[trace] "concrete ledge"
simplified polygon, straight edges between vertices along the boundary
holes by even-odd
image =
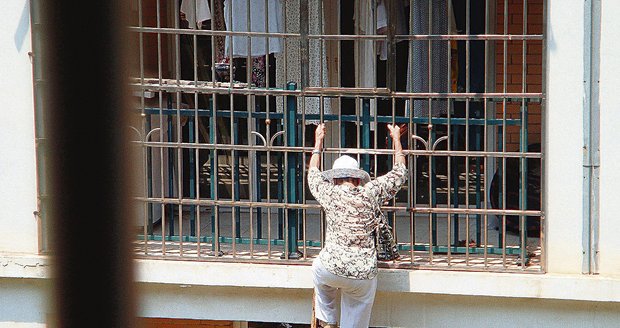
[[[620,302],[620,276],[605,276],[569,274],[528,274],[455,271],[380,269],[378,289],[380,292],[502,297],[588,301],[607,302]],[[150,284],[166,284],[184,286],[238,287],[305,289],[312,289],[311,267],[304,265],[281,265],[259,264],[136,259],[136,282]],[[30,255],[0,254],[0,278],[33,278],[44,279],[49,278],[50,259],[44,256]]]
[[[584,275],[532,274],[421,270],[394,270],[380,269],[378,290],[385,292],[402,292],[432,294],[551,299],[614,302],[620,302],[620,277],[588,276]],[[189,262],[183,261],[138,260],[137,278],[139,282],[188,285],[295,288],[312,289],[311,267],[307,266],[294,266],[238,263]]]
[[[49,278],[50,274],[49,269],[51,260],[46,256],[42,256],[31,254],[9,253],[0,253],[0,278]]]

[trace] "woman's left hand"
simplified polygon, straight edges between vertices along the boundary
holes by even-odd
[[[396,125],[398,124],[391,125],[393,124],[388,124],[387,127],[391,136],[393,140],[400,140],[400,126]]]

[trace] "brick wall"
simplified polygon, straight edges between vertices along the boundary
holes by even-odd
[[[142,26],[147,27],[157,27],[157,18],[158,14],[157,7],[159,1],[159,23],[161,27],[173,27],[175,22],[170,22],[169,15],[169,7],[171,2],[167,0],[142,0]],[[148,77],[157,77],[158,71],[158,38],[156,33],[143,33],[143,62],[145,75]],[[161,63],[163,78],[170,77],[168,57],[169,45],[173,43],[170,35],[161,34]],[[134,53],[137,58],[133,58],[135,63],[134,67],[139,68],[139,48],[139,34],[135,33],[133,41],[135,48]],[[132,26],[138,26],[139,18],[139,13],[136,7],[132,9],[130,16],[130,22]]]
[[[527,41],[527,49],[525,54],[526,68],[525,80],[527,88],[523,88],[523,64],[524,60],[523,41],[509,41],[504,44],[501,40],[495,43],[496,49],[496,92],[513,92],[531,92],[538,93],[542,91],[542,75],[543,45],[542,41]],[[496,34],[514,34],[518,35],[527,34],[543,34],[543,0],[527,0],[527,31],[524,30],[523,4],[524,0],[497,0]],[[541,104],[530,104],[528,108],[528,144],[540,142],[541,138]],[[507,118],[520,118],[520,103],[508,103],[505,108],[500,102],[496,108],[498,118],[501,118],[505,110]],[[506,132],[506,149],[510,151],[518,150],[519,144],[519,127],[509,127]],[[505,5],[509,6],[507,19],[505,19]],[[506,72],[504,76],[504,65]]]

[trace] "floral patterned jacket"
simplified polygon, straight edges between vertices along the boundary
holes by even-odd
[[[363,186],[353,187],[341,185],[335,185],[325,179],[318,168],[314,167],[308,170],[308,185],[312,194],[323,208],[326,215],[326,238],[324,247],[319,254],[319,258],[327,270],[335,275],[355,279],[373,279],[377,273],[377,258],[373,235],[372,234],[378,223],[378,219],[375,214],[376,208],[385,201],[393,197],[407,180],[408,171],[405,165],[401,163],[397,163],[390,172],[371,181]]]

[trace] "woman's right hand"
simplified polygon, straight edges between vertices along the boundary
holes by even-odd
[[[325,124],[323,123],[318,124],[315,131],[315,143],[320,142],[324,139],[325,133]]]

